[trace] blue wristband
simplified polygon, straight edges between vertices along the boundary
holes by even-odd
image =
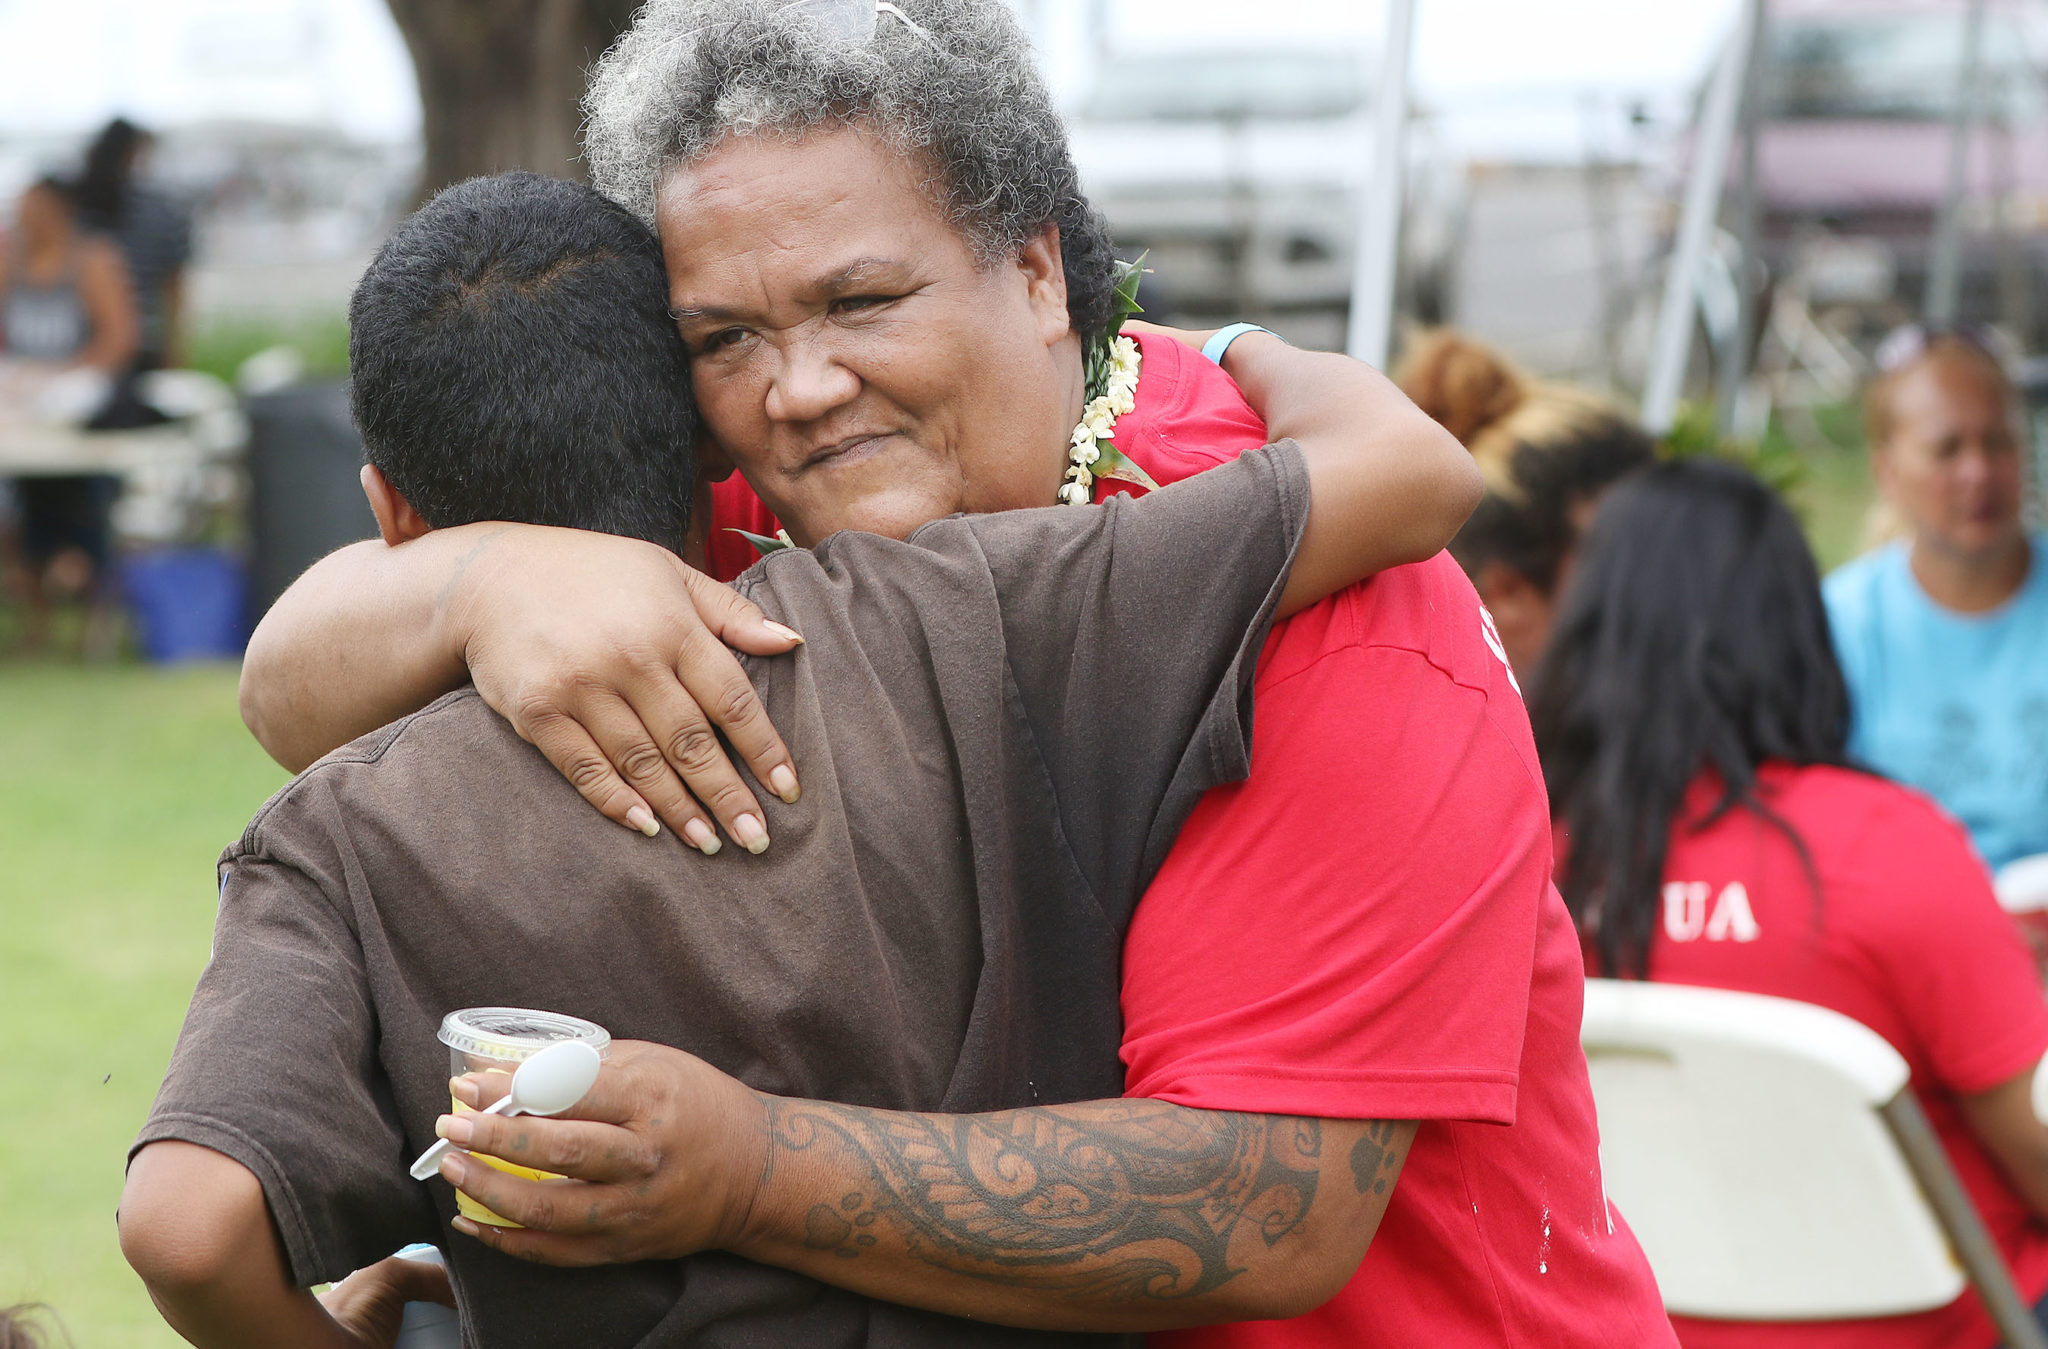
[[[1262,332],[1271,334],[1271,330],[1260,325],[1244,322],[1237,322],[1220,329],[1205,342],[1202,348],[1202,355],[1220,366],[1229,346],[1239,337],[1250,332]]]

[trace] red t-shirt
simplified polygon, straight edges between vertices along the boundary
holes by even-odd
[[[1583,974],[1577,939],[1551,885],[1548,807],[1525,712],[1470,584],[1448,557],[1388,572],[1276,625],[1256,673],[1254,762],[1248,782],[1212,791],[1198,807],[1138,908],[1124,948],[1127,1093],[1206,1109],[1424,1121],[1372,1247],[1353,1280],[1323,1309],[1303,1317],[1153,1335],[1162,1346],[1609,1346],[1644,1349],[1675,1343],[1642,1252],[1602,1194],[1591,1096],[1579,1043]],[[1145,338],[1136,410],[1119,419],[1115,444],[1163,485],[1226,462],[1266,439],[1264,425],[1217,366],[1172,340]],[[1129,487],[1101,482],[1097,497]]]
[[[1819,884],[1819,902],[1805,865],[1786,837],[1753,812],[1738,808],[1702,830],[1686,823],[1704,817],[1717,797],[1717,779],[1707,776],[1693,786],[1671,835],[1661,916],[1651,946],[1649,973],[1656,980],[1753,992],[1804,1001],[1840,1012],[1877,1031],[1905,1057],[1917,1095],[2030,1303],[2048,1291],[2048,1229],[2001,1174],[1960,1115],[1956,1095],[1979,1093],[2032,1069],[2048,1051],[2048,1001],[2025,943],[1998,906],[1965,832],[1926,797],[1883,779],[1843,769],[1771,764],[1759,774],[1760,799],[1802,838]],[[1845,1322],[1754,1325],[1675,1318],[1685,1349],[1987,1349],[2000,1339],[1971,1291],[1948,1307],[1915,1315]]]
[[[1253,770],[1247,782],[1210,791],[1137,908],[1124,950],[1127,1093],[1203,1109],[1424,1121],[1378,1233],[1356,1276],[1328,1305],[1304,1317],[1153,1335],[1154,1346],[1610,1346],[1645,1349],[1674,1343],[1652,1276],[1631,1233],[1603,1201],[1593,1106],[1579,1037],[1584,976],[1573,926],[1551,884],[1548,805],[1525,711],[1471,585],[1447,555],[1390,571],[1276,625],[1255,677]],[[1137,408],[1118,422],[1116,444],[1164,485],[1225,461],[1265,440],[1265,428],[1218,367],[1176,343],[1145,339]]]

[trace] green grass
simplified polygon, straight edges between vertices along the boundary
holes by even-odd
[[[161,1322],[116,1248],[114,1221],[126,1147],[145,1116],[209,947],[214,904],[213,862],[285,774],[265,758],[238,720],[232,667],[177,670],[0,663],[0,1027],[0,1120],[0,1306],[27,1299],[52,1305],[81,1349],[128,1349],[182,1344]]]

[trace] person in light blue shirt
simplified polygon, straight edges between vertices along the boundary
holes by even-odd
[[[2029,535],[2021,520],[2024,471],[2013,387],[1989,345],[1968,333],[1930,334],[1915,327],[1893,335],[1879,351],[1880,375],[1865,397],[1873,469],[1881,492],[1906,526],[1906,537],[1837,570],[1824,586],[1835,641],[1852,696],[1851,754],[1868,766],[1930,794],[1966,826],[1990,867],[2048,851],[2048,552],[2048,536]]]

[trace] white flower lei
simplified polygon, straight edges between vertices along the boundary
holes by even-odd
[[[1085,404],[1082,420],[1072,434],[1069,454],[1070,466],[1058,494],[1060,502],[1071,505],[1091,504],[1096,464],[1101,460],[1104,448],[1112,448],[1117,418],[1133,410],[1141,363],[1139,348],[1133,338],[1119,335],[1111,343],[1111,366],[1105,391]]]

